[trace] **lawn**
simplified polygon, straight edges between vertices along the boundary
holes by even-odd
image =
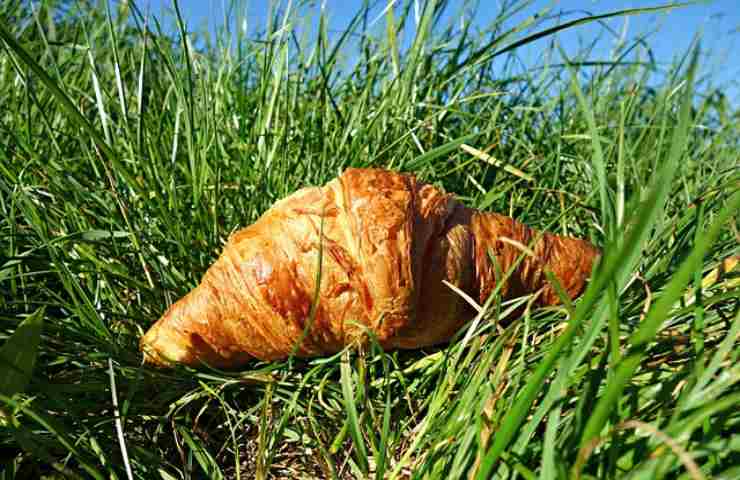
[[[153,18],[127,2],[23,2],[0,0],[0,473],[0,478],[191,479],[344,478],[576,478],[685,479],[740,478],[740,282],[735,266],[740,254],[740,111],[704,73],[699,38],[682,56],[655,60],[650,54],[650,37],[612,38],[609,53],[586,46],[575,55],[561,50],[546,14],[516,24],[511,17],[525,3],[512,0],[487,27],[445,22],[441,11],[460,9],[460,2],[402,0],[372,27],[366,10],[359,11],[346,33],[331,32],[317,6],[312,18],[277,9],[256,35],[245,36],[235,7],[225,30],[213,33],[185,24],[176,8],[170,18]],[[505,302],[492,296],[480,316],[447,345],[413,351],[348,350],[334,357],[251,363],[239,371],[143,367],[137,341],[168,306],[195,286],[233,231],[256,220],[274,202],[303,186],[323,184],[347,167],[376,166],[407,172],[456,194],[467,206],[508,214],[536,228],[589,239],[605,251],[586,293],[571,306],[521,311],[528,298]],[[537,64],[524,63],[517,50],[535,41],[543,53]]]

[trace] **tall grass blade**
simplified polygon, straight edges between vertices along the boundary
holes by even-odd
[[[36,311],[24,319],[17,327],[12,335],[8,338],[0,349],[0,394],[10,397],[17,393],[24,392],[31,380],[41,338],[45,311],[45,307],[39,307]]]

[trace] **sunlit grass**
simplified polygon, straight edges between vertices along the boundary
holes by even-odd
[[[174,8],[172,19],[155,19],[121,3],[54,16],[48,1],[31,12],[17,2],[0,1],[0,336],[8,352],[27,364],[35,337],[18,325],[44,325],[31,377],[3,362],[0,396],[0,478],[127,478],[123,445],[135,479],[228,478],[736,478],[740,473],[740,412],[738,232],[738,112],[719,91],[705,89],[697,43],[663,75],[657,75],[643,37],[617,46],[606,59],[593,52],[566,53],[559,48],[545,14],[514,25],[509,17],[525,3],[511,2],[483,33],[468,24],[443,25],[440,10],[460,8],[452,2],[430,2],[416,14],[413,1],[399,2],[370,30],[361,10],[345,34],[329,33],[324,12],[298,36],[303,19],[292,11],[277,10],[256,39],[241,32],[194,35]],[[168,305],[195,286],[232,231],[257,219],[273,202],[303,186],[322,184],[349,166],[380,166],[411,172],[458,195],[467,205],[512,215],[534,227],[591,239],[606,251],[589,288],[573,309],[531,310],[524,298],[505,304],[491,297],[480,316],[448,346],[403,352],[347,351],[330,358],[251,364],[240,372],[142,368],[137,341]],[[545,52],[543,64],[522,65],[515,48],[538,39]],[[5,342],[17,330],[29,349]],[[117,432],[114,401],[119,406],[123,443]],[[175,37],[164,36],[162,24],[174,25]]]

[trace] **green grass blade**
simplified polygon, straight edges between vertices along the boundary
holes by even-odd
[[[480,135],[476,133],[474,134],[468,134],[448,142],[425,153],[402,165],[401,168],[405,170],[416,170],[421,168],[426,164],[434,160],[457,150],[461,145],[474,139]]]
[[[581,441],[581,446],[585,445],[599,434],[626,384],[632,377],[644,354],[646,344],[653,339],[674,303],[681,297],[694,272],[727,221],[735,215],[740,208],[740,191],[732,197],[705,235],[703,235],[690,255],[668,285],[665,291],[638,330],[630,337],[629,342],[632,346],[631,351],[620,363],[614,378],[609,383],[604,393],[598,402],[584,430]]]
[[[369,467],[368,456],[366,446],[359,420],[353,385],[351,368],[349,361],[349,354],[347,351],[343,356],[342,362],[340,367],[341,371],[341,382],[344,404],[346,412],[349,429],[356,455],[358,466],[365,476],[368,472]]]
[[[0,349],[0,394],[10,397],[17,393],[24,392],[31,380],[41,336],[45,311],[45,307],[41,307],[24,319],[17,327],[12,335],[8,338]]]
[[[499,39],[492,42],[484,48],[476,52],[458,68],[456,70],[484,62],[514,50],[522,46],[564,30],[590,23],[615,17],[636,15],[641,14],[665,11],[691,5],[695,2],[685,2],[687,3],[669,4],[655,7],[626,9],[603,14],[584,17],[563,23],[558,25],[527,36],[493,52],[487,51],[501,41]]]
[[[94,139],[96,144],[103,152],[107,156],[113,156],[111,148],[104,139],[79,111],[67,95],[45,71],[26,51],[15,39],[2,23],[0,23],[0,37],[7,46],[7,48],[18,56],[24,64],[28,67],[41,79],[45,86],[51,90],[57,99],[76,124],[88,133]]]
[[[75,442],[51,421],[28,407],[24,402],[19,402],[0,393],[0,402],[21,412],[30,418],[37,424],[53,435],[68,452],[73,455],[75,459],[80,465],[90,476],[96,480],[103,480],[104,476],[100,472],[100,471],[91,465],[85,455],[82,454],[75,445]]]

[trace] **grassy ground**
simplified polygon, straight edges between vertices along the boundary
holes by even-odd
[[[0,329],[1,478],[138,478],[142,479],[251,478],[738,478],[740,474],[740,286],[730,269],[738,250],[738,111],[700,75],[691,51],[660,72],[648,54],[649,39],[617,42],[609,56],[586,50],[571,58],[544,40],[542,65],[523,65],[510,45],[546,28],[542,17],[515,26],[508,17],[520,4],[512,1],[484,32],[438,23],[438,9],[424,8],[416,28],[413,2],[399,2],[385,29],[365,31],[368,18],[360,11],[350,34],[330,36],[320,15],[317,35],[296,33],[297,23],[277,14],[256,40],[236,32],[219,37],[162,35],[156,22],[116,5],[113,12],[88,7],[60,16],[41,6],[33,15],[12,1],[0,0]],[[573,307],[530,312],[497,331],[510,306],[492,299],[468,341],[458,338],[446,347],[408,352],[350,352],[332,358],[254,364],[239,372],[143,369],[136,342],[169,304],[195,286],[231,231],[252,221],[278,199],[305,185],[323,183],[348,166],[372,166],[409,171],[458,195],[470,206],[510,214],[533,226],[591,239],[607,251],[587,293]],[[402,49],[401,32],[417,34],[409,49]],[[472,155],[463,143],[490,155]]]

